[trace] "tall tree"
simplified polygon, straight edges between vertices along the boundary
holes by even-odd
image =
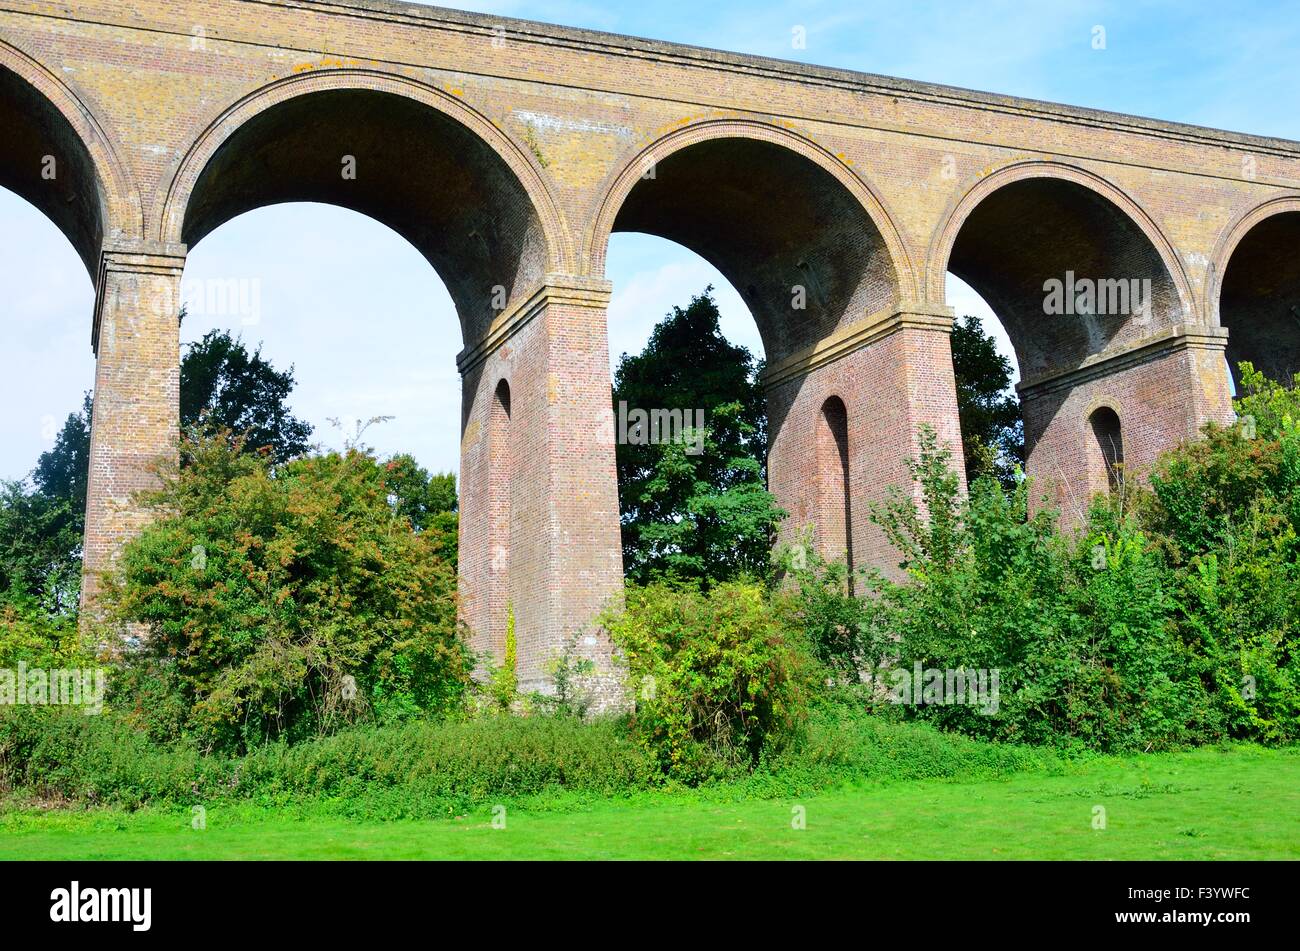
[[[295,384],[293,368],[280,372],[262,357],[260,346],[251,354],[242,342],[224,331],[213,330],[190,346],[181,363],[181,426],[186,427],[202,422],[213,428],[226,429],[243,436],[247,447],[254,450],[267,450],[274,461],[282,462],[307,452],[313,427],[291,415],[286,401]]]
[[[1025,453],[1023,425],[1019,400],[1011,386],[1012,368],[1009,360],[998,353],[993,338],[985,332],[977,317],[968,315],[955,322],[952,337],[952,350],[960,423],[965,453],[965,466],[968,482],[982,475],[993,475],[1007,488],[1014,486],[1016,469],[1023,466]]]
[[[767,438],[764,396],[756,378],[761,366],[747,349],[729,343],[721,333],[717,306],[710,286],[685,308],[676,307],[655,328],[645,349],[637,356],[623,354],[614,377],[613,406],[618,435],[617,456],[625,570],[630,578],[641,582],[667,574],[710,581],[726,580],[741,573],[762,574],[768,570],[771,537],[782,515],[765,486]],[[635,421],[636,411],[677,410],[688,427],[697,424],[696,411],[703,411],[703,434],[694,428],[678,434],[677,441],[651,441]]]
[[[180,375],[181,404],[180,417],[182,429],[203,422],[214,428],[225,428],[244,436],[247,449],[267,449],[274,461],[281,462],[308,451],[312,426],[292,416],[286,401],[295,384],[292,368],[281,373],[262,357],[260,347],[251,355],[242,342],[225,331],[211,331],[188,349],[181,362]],[[84,512],[88,474],[93,397],[87,392],[80,412],[69,415],[51,450],[41,455],[31,478],[37,489],[52,499],[66,500],[73,512]]]
[[[454,568],[457,563],[458,501],[455,476],[451,474],[431,474],[417,463],[413,456],[405,453],[390,458],[384,465],[385,479],[390,495],[390,503],[396,514],[406,518],[417,532],[436,533],[437,542],[435,548],[440,556]]]
[[[36,599],[54,612],[74,608],[79,584],[82,537],[84,533],[93,400],[87,392],[80,412],[69,415],[52,448],[41,455],[31,476],[31,486],[11,482],[0,487],[0,597]],[[266,451],[273,461],[282,462],[308,451],[312,426],[290,414],[286,401],[295,384],[292,369],[281,373],[261,356],[260,347],[250,354],[242,342],[223,331],[212,331],[187,349],[180,367],[181,427],[202,424],[210,428],[225,428],[244,436],[247,449]],[[446,488],[435,489],[425,474],[424,497]],[[425,498],[424,507],[436,504]],[[454,499],[454,479],[450,490]]]
[[[89,465],[90,441],[90,429],[93,411],[93,397],[88,391],[84,396],[82,408],[79,413],[70,414],[56,437],[54,447],[40,456],[36,467],[32,474],[32,481],[41,493],[51,499],[66,500],[73,511],[84,513]]]
[[[74,510],[68,500],[50,497],[19,482],[0,482],[0,604],[30,604],[50,615],[60,615],[75,609],[79,595],[83,514],[81,509]]]
[[[0,485],[0,600],[11,602],[27,601],[50,614],[61,614],[76,608],[80,586],[81,555],[89,455],[89,432],[92,407],[90,394],[86,394],[81,411],[70,415],[56,437],[54,448],[41,455],[30,482],[8,482]]]

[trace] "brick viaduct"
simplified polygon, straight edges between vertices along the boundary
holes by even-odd
[[[578,650],[605,661],[608,647],[589,622],[621,583],[621,557],[607,350],[605,252],[611,232],[642,231],[682,243],[715,264],[746,300],[765,342],[771,425],[770,486],[797,526],[814,525],[819,546],[862,563],[888,564],[889,551],[862,513],[904,474],[922,422],[959,446],[944,277],[951,270],[988,300],[1010,333],[1021,367],[1030,474],[1066,509],[1107,485],[1107,465],[1119,452],[1131,469],[1231,412],[1226,355],[1279,373],[1300,368],[1300,144],[805,65],[379,0],[0,0],[0,183],[41,208],[77,248],[98,290],[91,336],[97,359],[86,547],[87,589],[143,518],[132,500],[158,456],[173,453],[178,414],[178,299],[187,250],[233,216],[276,202],[313,201],[342,205],[385,222],[420,250],[448,286],[463,332],[461,577],[466,616],[482,646],[500,651],[507,601],[517,614],[522,684],[542,685],[546,661],[579,632]],[[1044,284],[1065,278],[1150,281],[1150,306],[1130,313],[1045,314]]]

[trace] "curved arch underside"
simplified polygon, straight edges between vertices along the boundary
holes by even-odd
[[[0,185],[19,195],[44,213],[72,243],[94,281],[104,230],[102,195],[91,154],[64,115],[44,96],[15,73],[0,66],[0,125],[5,145],[0,151]]]
[[[479,338],[504,305],[531,291],[546,273],[547,250],[543,228],[526,190],[503,159],[475,134],[445,114],[403,96],[375,90],[347,89],[307,93],[274,105],[248,120],[220,146],[197,179],[186,209],[182,239],[191,246],[232,217],[271,204],[300,201],[339,205],[379,220],[409,240],[435,268],[455,302],[467,342]]]
[[[1229,331],[1227,355],[1234,378],[1240,384],[1238,362],[1247,361],[1273,379],[1288,380],[1300,370],[1300,210],[1273,215],[1256,224],[1240,241],[1231,256],[1224,275],[1219,305],[1220,321]]]
[[[643,176],[627,195],[615,219],[613,231],[646,233],[679,243],[706,258],[736,288],[756,320],[769,361],[776,361],[817,341],[838,327],[890,306],[897,300],[895,269],[881,233],[861,203],[826,170],[783,146],[755,139],[738,137],[712,139],[682,148],[656,163],[652,178]]]
[[[1136,222],[1107,198],[1080,183],[1039,176],[1009,183],[983,198],[962,224],[949,257],[948,270],[974,288],[998,315],[1010,338],[1026,379],[1075,368],[1095,354],[1132,344],[1160,329],[1176,323],[1182,310],[1178,290],[1158,252]],[[1108,313],[1103,305],[1093,314],[1047,314],[1045,283],[1053,279],[1065,283],[1070,273],[1076,281],[1139,282],[1136,287],[1142,294],[1150,281],[1150,312]]]

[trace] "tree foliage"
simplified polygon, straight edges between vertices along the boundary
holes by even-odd
[[[54,447],[41,454],[28,483],[7,483],[0,490],[0,598],[24,596],[54,614],[75,611],[79,594],[94,398],[87,392],[80,411],[69,415],[55,438]],[[250,450],[266,451],[277,463],[307,451],[311,426],[291,416],[286,400],[294,385],[293,371],[279,372],[261,356],[260,349],[250,354],[245,346],[226,331],[212,331],[185,352],[181,365],[181,428],[201,426],[213,431],[226,429],[243,435],[238,444]],[[415,473],[404,488],[414,490]],[[445,494],[447,486],[442,484],[433,492]],[[454,500],[454,480],[449,488]]]
[[[726,580],[767,571],[772,534],[783,515],[764,486],[767,437],[764,397],[756,376],[760,368],[747,349],[730,344],[722,334],[711,287],[684,308],[675,308],[655,329],[645,349],[636,356],[624,355],[615,374],[613,396],[615,419],[625,410],[671,409],[685,411],[692,421],[696,410],[703,410],[705,421],[701,453],[691,443],[698,434],[690,431],[686,440],[643,445],[620,439],[617,454],[625,568],[629,578],[641,582],[669,575],[708,580]]]
[[[21,483],[0,482],[0,601],[38,606],[51,616],[75,611],[80,588],[80,552],[84,517],[68,500],[50,497]]]
[[[298,738],[363,718],[387,719],[454,707],[467,683],[469,660],[457,631],[455,569],[438,554],[445,543],[435,526],[419,531],[393,505],[392,470],[361,451],[305,457],[278,464],[263,454],[242,453],[239,441],[219,432],[184,444],[183,463],[147,501],[157,517],[122,553],[119,576],[109,579],[108,598],[114,622],[144,625],[149,635],[136,650],[137,682],[174,701],[182,728],[213,746],[240,749],[277,737]]]
[[[312,426],[294,417],[288,409],[287,399],[295,384],[292,366],[286,371],[278,371],[261,354],[260,346],[251,354],[243,343],[225,331],[213,330],[189,347],[181,362],[180,413],[182,429],[201,424],[215,431],[227,431],[238,436],[243,446],[252,451],[267,451],[275,462],[283,462],[308,451]]]
[[[93,411],[93,396],[87,391],[80,412],[69,415],[56,437],[53,448],[42,454],[32,474],[32,481],[39,492],[48,499],[66,502],[68,510],[78,519],[84,518],[89,468],[90,434]]]
[[[397,514],[407,519],[417,532],[430,531],[438,543],[437,553],[455,569],[458,556],[458,500],[455,475],[449,474],[431,474],[417,463],[413,456],[399,453],[385,463],[387,481],[391,493],[390,500]]]
[[[1009,360],[998,353],[994,339],[984,331],[978,319],[968,315],[955,322],[951,342],[960,423],[964,446],[967,482],[973,482],[982,475],[994,475],[1008,490],[1013,486],[1017,467],[1022,467],[1025,459],[1023,424],[1019,401],[1011,387],[1012,369]]]

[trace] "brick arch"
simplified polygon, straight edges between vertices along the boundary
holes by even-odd
[[[815,539],[821,555],[829,560],[843,560],[851,570],[854,566],[853,538],[855,514],[852,509],[852,454],[850,443],[852,429],[849,405],[836,390],[823,397],[817,413],[813,443],[816,486]]]
[[[206,176],[212,168],[227,173],[224,148],[268,146],[277,122],[295,129],[283,116],[317,109],[375,150],[421,147],[425,178],[414,182],[398,178],[397,164],[409,170],[410,162],[385,162],[380,165],[402,190],[376,188],[352,205],[337,182],[327,185],[324,164],[314,170],[314,183],[285,173],[280,184],[288,198],[267,191],[253,207],[288,200],[312,200],[343,205],[380,220],[411,241],[439,271],[460,311],[467,343],[481,338],[494,315],[489,292],[498,282],[508,290],[508,307],[528,297],[548,273],[571,271],[572,255],[562,212],[533,157],[494,124],[454,96],[408,77],[365,69],[319,70],[278,80],[249,93],[205,126],[173,168],[158,226],[162,242],[191,244],[236,214],[252,209],[221,195]],[[471,287],[466,256],[453,260],[466,241],[477,241],[488,254],[505,260],[507,270],[489,274],[491,262]],[[440,180],[427,169],[432,155],[452,173]],[[348,136],[340,134],[337,155],[350,154]],[[428,218],[430,209],[454,218],[450,224]],[[308,159],[337,161],[333,152],[314,152]],[[446,189],[463,184],[462,193],[449,198]],[[471,175],[456,177],[463,168],[472,168]],[[358,180],[364,174],[359,157]],[[339,194],[323,193],[332,186]]]
[[[1126,435],[1125,414],[1121,410],[1118,401],[1108,398],[1102,398],[1091,401],[1080,421],[1084,439],[1086,462],[1087,483],[1090,494],[1102,493],[1115,490],[1120,486],[1126,454],[1125,449]],[[1098,432],[1098,413],[1107,413],[1114,418],[1114,434]],[[1107,446],[1104,440],[1115,439],[1118,444]],[[1102,420],[1110,421],[1103,415]]]
[[[634,203],[646,169],[653,166],[659,183],[663,173],[714,174],[724,165],[723,149],[750,163],[745,176],[774,175],[777,163],[792,173],[780,181],[799,192],[789,207],[834,226],[847,228],[839,249],[849,256],[854,235],[868,247],[855,249],[878,271],[873,276],[878,285],[888,284],[888,292],[865,293],[853,283],[864,276],[832,261],[833,238],[816,248],[812,233],[800,235],[792,218],[773,219],[767,228],[755,216],[753,200],[763,187],[753,186],[754,195],[742,196],[738,181],[727,181],[728,188],[710,188],[711,183],[692,182],[713,205],[708,209],[665,213],[649,227],[630,227],[626,230],[647,230],[691,248],[714,264],[735,285],[759,323],[770,361],[784,350],[794,350],[841,325],[916,297],[917,287],[908,251],[885,205],[867,183],[842,160],[813,141],[788,129],[747,119],[714,118],[677,129],[645,145],[609,175],[586,235],[583,254],[589,274],[603,275],[609,239]],[[783,274],[760,291],[743,274],[754,262],[787,264],[814,255],[821,255],[829,271],[841,271],[826,297],[838,299],[827,310],[832,312],[809,340],[773,344],[781,287],[795,282],[793,274]],[[713,227],[729,200],[737,214],[731,226]]]
[[[1278,195],[1248,209],[1224,230],[1213,253],[1207,291],[1206,323],[1228,329],[1227,359],[1235,379],[1239,360],[1249,360],[1268,375],[1278,378],[1300,371],[1300,314],[1290,308],[1300,308],[1300,264],[1296,264],[1296,248],[1300,246],[1300,194]],[[1233,313],[1225,320],[1224,302]],[[1235,261],[1239,269],[1231,270]]]
[[[1029,292],[1028,272],[1035,249],[1063,256],[1037,277],[1063,277],[1071,261],[1050,239],[1017,249],[1020,274],[1000,280],[986,273],[994,268],[985,261],[985,281],[969,280],[994,309],[1015,345],[1023,373],[1028,377],[1075,367],[1100,352],[1136,343],[1140,338],[1173,325],[1192,322],[1194,296],[1181,261],[1164,234],[1141,206],[1116,186],[1087,170],[1058,162],[1032,161],[1016,163],[975,179],[953,199],[932,236],[925,269],[926,300],[938,303],[946,300],[944,277],[953,266],[953,258],[965,226],[987,209],[997,209],[1005,217],[1015,217],[997,204],[1042,202],[1064,224],[1074,227],[1074,238],[1089,235],[1094,243],[1088,256],[1094,266],[1111,254],[1147,256],[1144,273],[1077,274],[1081,277],[1150,278],[1157,301],[1150,327],[1142,326],[1133,318],[1094,321],[1094,328],[1056,327],[1054,331],[1074,330],[1087,338],[1031,341],[1023,295]],[[1003,228],[997,236],[1008,235],[1010,228]]]
[[[73,165],[70,189],[60,202],[45,201],[21,179],[0,172],[0,182],[13,189],[49,217],[69,239],[88,268],[92,281],[98,282],[99,259],[103,244],[117,238],[139,238],[144,231],[139,193],[104,124],[74,87],[23,51],[0,38],[0,79],[7,73],[14,77],[17,92],[29,90],[34,108],[50,110],[46,115],[33,117],[23,112],[22,117],[49,122],[55,127],[42,130],[52,138],[64,138],[59,144],[66,154],[56,157]],[[12,136],[16,116],[11,116],[4,123]]]

